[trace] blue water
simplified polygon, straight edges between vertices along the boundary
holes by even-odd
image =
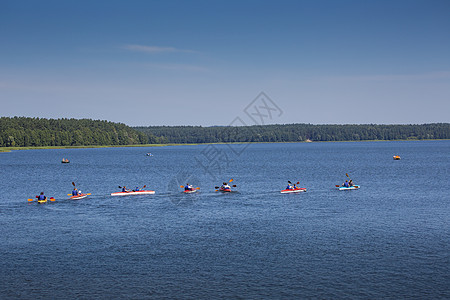
[[[450,141],[419,141],[415,142],[379,142],[272,144],[197,146],[16,151],[0,154],[0,298],[50,299],[63,298],[172,298],[181,299],[242,298],[408,298],[425,299],[450,298]],[[156,195],[117,197],[108,195],[124,185],[130,188],[146,185],[156,191]],[[306,193],[285,195],[278,192],[287,185],[287,180],[300,181],[299,186],[309,188]],[[346,180],[346,173],[362,188],[356,191],[337,191],[334,186]],[[76,202],[67,199],[72,189],[72,181],[83,191],[93,193],[87,198]],[[233,177],[237,192],[229,194],[215,192],[215,186]],[[26,200],[42,191],[56,198],[55,202],[40,204]],[[202,188],[198,194],[185,195],[179,186],[187,182]],[[71,159],[71,164],[60,164],[62,157]],[[391,159],[396,153],[403,158],[399,161]],[[154,153],[151,158],[144,155],[148,152]]]

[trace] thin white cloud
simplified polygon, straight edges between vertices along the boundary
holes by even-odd
[[[124,49],[135,52],[141,52],[153,54],[162,53],[196,53],[196,51],[184,49],[180,49],[173,47],[150,46],[149,46],[133,44],[129,44],[122,47]]]

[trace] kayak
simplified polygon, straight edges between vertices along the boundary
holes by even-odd
[[[183,192],[188,194],[189,193],[195,193],[198,191],[195,189],[193,190],[184,190]]]
[[[111,196],[120,196],[137,195],[142,195],[155,194],[155,191],[149,190],[140,190],[142,191],[137,191],[121,192],[111,193]]]
[[[293,193],[306,192],[306,188],[296,188],[294,189],[286,189],[281,191],[281,193],[285,194],[288,193]]]
[[[227,192],[232,192],[232,190],[227,188],[223,189],[224,188],[220,188],[219,191],[222,192],[226,193]]]
[[[36,201],[40,204],[46,203],[49,199],[51,201],[55,201],[54,197],[49,197],[51,198],[47,198],[44,200],[38,200]]]
[[[87,194],[79,194],[81,195],[71,196],[70,199],[75,200],[77,200],[82,199],[87,197]]]
[[[353,185],[355,186],[348,187],[344,187],[342,186],[337,188],[342,191],[343,189],[343,191],[348,190],[355,190],[360,188],[360,186],[358,185]]]

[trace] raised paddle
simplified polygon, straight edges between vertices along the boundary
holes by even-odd
[[[221,187],[215,186],[216,189],[219,189]],[[231,187],[238,187],[236,185],[232,185]]]

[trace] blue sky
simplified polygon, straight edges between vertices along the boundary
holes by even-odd
[[[2,0],[0,4],[0,84],[1,116],[24,116],[54,118],[82,118],[103,119],[133,125],[228,125],[237,117],[243,117],[245,108],[263,90],[284,113],[266,123],[361,124],[365,123],[396,124],[450,122],[450,1],[401,0],[395,1],[218,1],[16,1]]]

